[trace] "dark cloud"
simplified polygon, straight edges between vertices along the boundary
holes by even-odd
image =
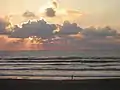
[[[36,17],[36,16],[33,12],[27,11],[25,12],[24,12],[22,16],[28,18]]]
[[[52,3],[55,8],[59,7],[58,6],[58,3],[55,1],[52,2]]]
[[[52,8],[47,8],[45,14],[46,12],[46,16],[51,17],[55,17],[56,15],[56,11]]]
[[[120,39],[118,39],[119,35],[120,34],[116,31],[118,30],[115,30],[107,26],[108,27],[101,28],[97,28],[91,27],[83,29],[82,30],[80,33],[83,37],[84,38],[76,39],[76,37],[72,38],[74,39],[68,38],[67,37],[67,41],[71,42],[69,44],[73,46],[75,47],[73,48],[80,49],[84,48],[82,49],[97,50],[111,50],[115,51],[120,50],[120,46],[119,48],[120,43]]]
[[[63,25],[60,27],[60,34],[67,35],[76,34],[78,33],[83,29],[81,28],[76,24],[78,23],[71,23],[68,21],[64,21]]]
[[[45,21],[43,20],[39,20],[35,22],[34,21],[30,22],[32,21],[29,21],[25,24],[22,25],[22,28],[20,28],[16,26],[15,30],[11,35],[11,37],[18,38],[28,38],[30,36],[35,36],[45,38],[47,38],[53,35],[53,31],[56,29],[56,25],[54,24],[49,24]]]
[[[51,41],[47,44],[45,44],[47,47],[52,48],[56,47],[57,49],[57,46],[62,47],[62,49],[66,50],[68,47],[70,51],[71,49],[76,50],[109,50],[116,51],[120,50],[120,37],[119,39],[120,34],[116,31],[118,30],[115,30],[107,26],[108,27],[100,28],[96,28],[92,27],[86,28],[85,29],[81,28],[80,31],[79,35],[84,36],[82,37],[76,37],[75,35],[71,37],[71,36],[68,35],[75,34],[78,35],[76,34],[77,32],[77,31],[75,32],[71,32],[72,31],[76,30],[75,29],[71,29],[69,26],[69,29],[65,29],[64,32],[62,31],[59,33],[63,32],[61,37],[61,33],[60,35],[60,39],[59,40],[55,40],[51,42],[53,43],[50,43]],[[65,26],[66,26],[69,25],[67,26],[71,25],[68,21],[67,24],[65,22]],[[62,29],[64,25],[63,23],[63,26],[61,26]],[[70,32],[68,31],[70,30]]]
[[[6,22],[4,19],[0,19],[0,35],[3,35],[8,34],[7,29],[7,28],[11,23],[10,22]]]
[[[116,37],[118,38],[120,36],[117,31],[118,30],[115,30],[107,26],[108,27],[100,28],[93,28],[95,27],[84,28],[84,29],[78,26],[77,23],[71,23],[68,21],[64,21],[62,25],[54,24],[49,24],[45,21],[43,20],[40,20],[36,21],[29,21],[25,24],[22,24],[22,28],[21,28],[16,25],[14,27],[14,32],[9,36],[16,38],[28,38],[30,36],[36,36],[45,38],[52,37],[55,35],[62,35],[66,36],[73,35],[80,33],[82,37],[83,35],[84,39],[101,39],[109,37],[113,37],[116,38]],[[54,30],[58,29],[58,27],[60,31],[58,33],[54,34],[53,33]]]
[[[109,36],[114,37],[118,36],[117,30],[115,30],[107,26],[108,27],[101,28],[97,28],[91,27],[83,29],[81,33],[86,37],[84,38],[102,38],[111,37]]]

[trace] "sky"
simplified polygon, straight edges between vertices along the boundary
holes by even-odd
[[[98,26],[102,25],[102,26],[106,25],[110,25],[114,27],[115,28],[120,28],[119,25],[120,19],[119,15],[120,17],[119,7],[120,9],[120,0],[58,0],[60,5],[60,7],[70,9],[77,9],[84,13],[84,15],[78,22],[83,25],[89,25],[87,26],[93,25]],[[33,12],[38,12],[39,8],[47,3],[50,0],[1,0],[0,7],[1,8],[0,12],[1,14],[18,13],[22,13],[27,10],[29,10]]]
[[[1,0],[0,7],[0,42],[2,42],[0,45],[0,50],[54,50],[112,50],[116,51],[120,50],[120,18],[120,14],[119,10],[120,6],[120,0],[52,0]]]

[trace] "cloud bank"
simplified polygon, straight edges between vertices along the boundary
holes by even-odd
[[[63,24],[58,24],[54,23],[54,24],[48,22],[42,19],[40,20],[34,20],[36,21],[30,20],[25,23],[22,23],[22,26],[14,25],[14,31],[10,33],[7,33],[6,26],[8,25],[2,19],[0,22],[0,42],[2,42],[0,48],[0,50],[27,50],[25,49],[30,50],[84,50],[82,49],[89,50],[120,50],[120,33],[117,32],[117,30],[115,30],[108,26],[101,28],[87,27],[89,28],[82,28],[76,23],[72,23],[68,21],[64,21]]]
[[[53,35],[53,31],[56,29],[56,25],[54,24],[48,24],[46,21],[42,20],[39,20],[35,21],[31,21],[33,22],[29,21],[25,24],[22,24],[22,28],[16,26],[16,28],[14,28],[14,32],[12,33],[11,33],[10,37],[15,38],[27,38],[31,36],[35,36],[45,38],[51,37]]]

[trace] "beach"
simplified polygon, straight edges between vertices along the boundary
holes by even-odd
[[[0,82],[0,86],[1,90],[120,90],[120,79],[118,78],[116,79],[92,79],[76,80],[39,80],[31,79],[33,80],[25,79],[1,79]]]

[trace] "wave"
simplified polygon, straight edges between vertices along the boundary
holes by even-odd
[[[66,60],[75,59],[99,59],[97,60],[102,59],[120,59],[120,57],[83,57],[73,56],[75,57],[71,56],[67,56],[69,57],[64,56],[58,57],[58,56],[44,57],[23,57],[25,56],[19,57],[20,56],[16,57],[1,57],[0,60],[4,59],[9,60],[34,60],[32,59],[37,60],[50,60],[50,59],[54,60],[58,59],[62,60],[62,59]]]
[[[36,76],[43,75],[48,75],[49,78],[49,75],[57,76],[64,76],[64,74],[67,78],[67,76],[76,75],[80,76],[81,75],[86,76],[84,75],[91,76],[98,76],[100,77],[102,75],[107,77],[112,76],[120,76],[120,57],[88,57],[70,56],[65,56],[57,57],[59,56],[43,57],[21,57],[23,56],[16,57],[18,56],[14,57],[10,56],[11,57],[1,57],[0,60],[0,76],[13,76],[11,75],[20,76],[20,75],[24,76],[28,75],[29,76],[33,75]]]

